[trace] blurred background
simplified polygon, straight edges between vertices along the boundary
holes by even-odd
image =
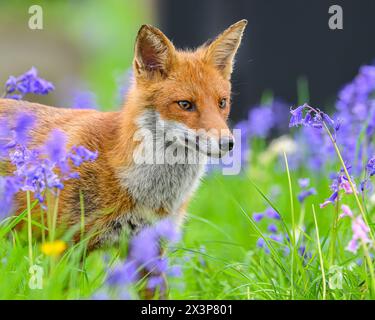
[[[117,109],[121,104],[123,95],[129,82],[134,40],[140,25],[150,23],[161,28],[177,47],[195,47],[212,38],[237,20],[245,18],[250,22],[237,59],[237,66],[233,76],[234,106],[231,120],[235,123],[246,117],[249,109],[270,96],[278,98],[289,106],[308,101],[317,106],[331,105],[339,88],[353,78],[361,65],[372,63],[375,57],[375,0],[355,0],[320,1],[306,0],[238,0],[234,1],[216,0],[58,0],[51,1],[0,0],[0,83],[4,83],[9,75],[19,75],[33,66],[37,67],[41,76],[54,83],[57,90],[45,97],[35,97],[40,102],[57,106],[71,106],[82,92],[86,94],[83,98],[91,101],[104,110]],[[334,4],[341,5],[344,11],[344,30],[330,30],[328,26],[328,8]],[[43,7],[44,30],[29,30],[29,7],[36,4]],[[306,92],[305,96],[298,95],[298,92]],[[301,86],[310,90],[300,90]]]

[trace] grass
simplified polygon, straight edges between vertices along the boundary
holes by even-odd
[[[192,202],[184,229],[184,239],[177,247],[167,251],[172,263],[183,265],[183,277],[170,280],[169,298],[175,299],[373,299],[371,288],[371,273],[367,266],[371,264],[362,249],[355,255],[344,250],[351,236],[351,224],[349,219],[338,220],[335,206],[320,209],[319,204],[329,195],[328,180],[324,175],[312,175],[303,170],[296,172],[280,170],[278,162],[265,164],[253,162],[250,170],[239,176],[222,176],[217,173],[207,176]],[[69,247],[60,258],[43,255],[39,244],[33,241],[31,249],[27,246],[28,230],[16,231],[11,228],[20,218],[6,219],[0,227],[0,267],[1,299],[90,299],[102,286],[108,269],[125,256],[125,249],[108,248],[87,254],[84,242]],[[277,222],[279,230],[292,235],[290,243],[281,244],[268,238],[266,234],[267,221],[253,222],[252,213],[262,211],[271,204],[279,211],[282,219]],[[299,204],[294,190],[298,190],[297,179],[306,176],[311,178],[313,185],[317,187],[318,194],[307,199],[304,205]],[[30,271],[28,255],[32,248],[34,263],[43,268],[43,280],[42,289],[30,289],[29,282],[33,282],[34,269]],[[270,249],[269,253],[255,245],[259,237],[264,237]],[[308,255],[303,257],[296,250],[304,240]],[[354,206],[356,200],[351,198],[348,204]],[[28,210],[20,216],[27,220]],[[276,187],[278,195],[270,197]],[[289,252],[286,256],[285,248],[289,246]],[[373,210],[368,207],[370,218]]]

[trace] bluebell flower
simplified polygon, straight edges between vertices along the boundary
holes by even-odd
[[[142,278],[142,271],[145,270],[150,274],[147,281],[147,287],[151,289],[160,288],[161,290],[165,289],[164,275],[167,274],[170,276],[181,276],[181,269],[178,267],[170,267],[167,258],[161,256],[161,240],[167,241],[170,245],[180,240],[180,234],[175,223],[170,219],[165,219],[158,222],[153,226],[147,227],[142,230],[131,239],[129,246],[129,253],[125,262],[117,266],[108,274],[106,282],[109,286],[116,287],[125,285],[126,286],[133,285]]]
[[[38,76],[38,72],[36,68],[32,67],[29,71],[18,77],[11,76],[6,82],[5,87],[5,96],[6,98],[19,100],[23,98],[26,94],[30,94],[45,95],[54,90],[53,84],[43,79]]]
[[[282,235],[274,234],[272,234],[268,237],[274,241],[281,243],[283,240],[283,239]]]
[[[262,248],[265,246],[265,240],[262,238],[258,238],[257,242],[256,243],[257,247]]]
[[[305,179],[299,179],[298,182],[299,186],[301,189],[300,193],[297,196],[299,202],[302,203],[308,197],[316,194],[316,192],[315,188],[310,188],[308,189],[310,182],[311,181],[307,178],[303,178]]]
[[[274,224],[270,224],[267,228],[268,231],[272,233],[277,233],[278,230],[276,225]]]
[[[257,222],[261,221],[264,217],[264,213],[254,213],[253,216],[252,215],[254,221]]]
[[[11,192],[0,195],[7,198],[19,191],[28,191],[34,194],[34,196],[40,203],[44,203],[44,195],[47,188],[53,192],[64,188],[63,181],[77,177],[77,173],[71,170],[69,163],[72,157],[80,160],[75,162],[79,164],[85,161],[94,161],[99,153],[93,152],[81,146],[76,147],[68,153],[66,150],[66,136],[60,131],[56,130],[52,131],[44,146],[39,148],[31,149],[27,147],[29,136],[35,122],[35,118],[29,114],[20,114],[15,117],[14,124],[10,125],[9,121],[1,121],[0,138],[0,157],[5,160],[9,160],[15,168],[13,177],[17,183],[17,188],[16,192]]]
[[[66,156],[66,148],[67,138],[65,134],[61,131],[56,129],[51,132],[47,141],[44,146],[47,155],[51,162],[58,163],[64,160]]]
[[[159,289],[164,290],[166,289],[165,284],[165,280],[162,275],[156,275],[158,276],[153,276],[149,278],[147,284],[147,288],[152,289],[161,288]]]
[[[106,280],[107,284],[111,286],[122,286],[129,285],[139,280],[140,276],[138,268],[139,268],[135,261],[130,261],[120,265],[119,265],[112,269],[108,274]]]
[[[300,178],[302,179],[298,179],[298,183],[300,188],[307,188],[310,184],[310,179],[308,178]]]
[[[375,156],[374,156],[370,158],[367,163],[366,168],[370,177],[374,175],[375,175]]]
[[[305,106],[303,105],[301,106],[300,106],[295,109],[291,109],[290,112],[292,116],[291,116],[289,124],[289,127],[298,127],[298,126],[303,124],[303,112],[305,108]]]
[[[268,207],[265,212],[265,214],[266,214],[268,218],[279,220],[280,220],[280,216],[278,212],[272,208],[270,207]]]
[[[91,162],[96,160],[98,156],[98,152],[96,151],[91,151],[82,146],[72,146],[72,151],[69,155],[70,158],[75,166],[79,166],[84,162]]]
[[[249,112],[248,120],[249,132],[250,136],[265,138],[269,135],[270,130],[271,130],[275,123],[275,120],[271,106],[263,106],[252,108]]]
[[[317,193],[315,189],[316,188],[309,188],[311,189],[303,190],[299,193],[297,197],[299,202],[301,203],[305,201],[304,200],[308,197],[312,195],[315,195]]]
[[[20,187],[20,184],[17,178],[13,177],[4,177],[0,176],[0,222],[12,212],[13,206],[13,199],[15,195],[18,191]]]
[[[94,93],[90,91],[76,91],[73,97],[72,108],[75,109],[98,109],[97,97],[96,97],[95,93]]]
[[[21,113],[16,116],[16,121],[14,129],[15,136],[14,139],[15,144],[23,145],[27,145],[28,141],[30,137],[29,133],[35,124],[35,117],[32,115],[28,113]]]

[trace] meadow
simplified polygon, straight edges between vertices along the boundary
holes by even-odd
[[[371,178],[375,171],[373,132],[375,128],[375,66],[363,66],[355,79],[338,93],[336,106],[292,107],[268,96],[258,107],[250,109],[249,118],[236,125],[242,132],[242,172],[235,176],[223,176],[218,168],[209,169],[191,204],[187,219],[182,229],[182,237],[168,225],[160,225],[143,235],[159,242],[161,237],[166,248],[166,258],[154,257],[163,267],[163,276],[168,279],[167,299],[371,299],[375,298],[374,251],[374,212],[375,202]],[[0,299],[139,299],[140,288],[150,285],[150,280],[134,276],[134,264],[139,264],[137,247],[142,246],[142,239],[135,239],[130,247],[126,235],[118,248],[104,248],[87,254],[87,238],[76,244],[71,243],[72,231],[55,237],[54,219],[58,206],[44,208],[51,219],[42,225],[29,214],[48,192],[56,196],[59,183],[43,185],[43,191],[17,186],[30,196],[28,207],[17,217],[9,210],[12,196],[9,192],[10,181],[0,176],[0,285]],[[34,72],[33,76],[38,85],[20,92],[14,90],[25,78],[6,82],[5,97],[19,99],[24,93],[45,94],[54,88]],[[95,155],[86,150],[69,152],[71,160],[95,161]],[[6,131],[3,125],[0,134],[0,148],[3,158],[9,156],[8,149],[16,147],[4,144]],[[38,240],[30,234],[31,227],[52,231],[48,236]],[[158,289],[163,285],[159,278],[154,276],[152,287]],[[301,89],[300,100],[308,101],[308,92]],[[20,222],[26,222],[22,231],[14,228]],[[56,165],[50,163],[52,175]],[[24,133],[19,127],[19,137]],[[20,124],[28,125],[26,120]]]

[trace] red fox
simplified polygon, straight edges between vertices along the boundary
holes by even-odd
[[[230,81],[235,55],[240,44],[247,21],[241,20],[231,26],[211,42],[205,44],[193,51],[177,50],[169,39],[157,28],[146,24],[141,27],[136,38],[133,67],[135,80],[121,112],[100,112],[93,110],[79,110],[55,108],[28,102],[0,98],[0,118],[12,118],[20,111],[33,113],[36,118],[36,125],[32,131],[32,145],[42,145],[53,128],[58,128],[66,134],[69,146],[81,145],[89,149],[99,151],[97,161],[83,164],[78,170],[81,179],[68,181],[60,194],[58,220],[63,225],[71,226],[79,223],[81,215],[80,194],[83,195],[85,212],[85,229],[95,232],[88,247],[92,248],[117,241],[122,229],[135,233],[145,226],[160,218],[169,216],[181,221],[185,214],[188,202],[204,173],[204,163],[189,163],[185,158],[177,163],[155,163],[153,156],[145,158],[146,162],[139,162],[142,153],[136,153],[143,142],[135,138],[140,131],[152,132],[151,140],[143,144],[143,149],[165,151],[168,144],[164,136],[171,130],[177,137],[175,152],[182,151],[180,155],[185,156],[187,150],[212,157],[220,157],[233,148],[234,140],[226,122],[230,111],[231,86]],[[17,206],[20,210],[25,208],[25,199],[20,194],[17,198]]]

